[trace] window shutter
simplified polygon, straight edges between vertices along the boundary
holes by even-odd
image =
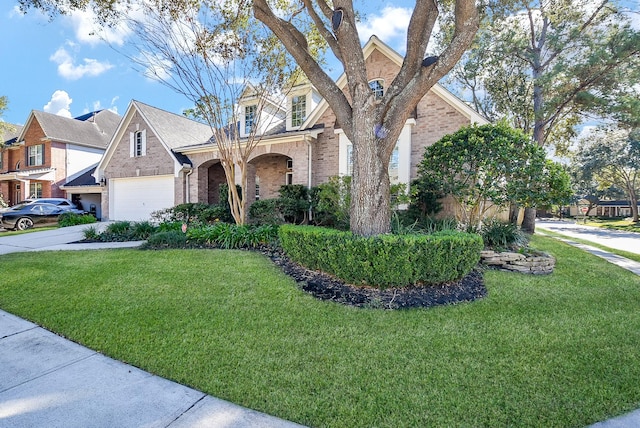
[[[135,157],[135,134],[132,132],[130,132],[130,157]]]
[[[141,155],[144,156],[146,155],[146,141],[147,143],[146,134],[146,129],[142,130],[142,151]]]
[[[42,144],[41,147],[41,154],[42,152],[41,161],[41,165],[45,166],[45,144]]]

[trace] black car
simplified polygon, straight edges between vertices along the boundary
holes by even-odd
[[[78,207],[72,202],[68,199],[64,198],[28,198],[28,199],[18,202],[17,205],[39,203],[44,203],[56,205],[62,208],[71,209],[77,209]]]
[[[64,213],[71,212],[82,214],[82,210],[67,208],[48,203],[35,203],[17,204],[0,213],[0,224],[3,228],[7,229],[24,230],[33,227],[57,224],[59,216]]]

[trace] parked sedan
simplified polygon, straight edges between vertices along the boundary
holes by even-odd
[[[17,202],[14,206],[38,203],[42,203],[51,204],[67,209],[76,209],[78,208],[73,202],[68,199],[64,198],[30,198]],[[10,210],[13,206],[9,207],[1,208],[0,213]]]
[[[74,212],[82,215],[83,210],[64,208],[53,204],[45,203],[28,203],[24,204],[19,204],[11,207],[7,210],[0,213],[0,224],[3,228],[8,229],[23,230],[39,226],[46,226],[56,224],[60,215],[67,212]]]

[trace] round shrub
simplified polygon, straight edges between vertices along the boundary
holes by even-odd
[[[254,202],[250,205],[248,214],[251,223],[258,224],[268,224],[275,225],[284,223],[284,220],[278,209],[278,199],[262,199]]]
[[[310,269],[319,270],[335,275],[344,281],[356,285],[366,285],[382,288],[441,283],[457,280],[467,275],[478,264],[483,246],[482,238],[478,235],[463,232],[449,231],[438,232],[430,235],[381,235],[373,237],[360,237],[348,232],[339,231],[320,227],[284,225],[279,228],[279,237],[282,248],[291,259]]]

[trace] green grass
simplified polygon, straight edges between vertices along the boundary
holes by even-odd
[[[47,226],[45,227],[40,227],[23,230],[8,230],[0,229],[0,237],[7,236],[15,235],[19,235],[27,233],[43,231],[49,230],[53,230],[59,228],[56,226]]]
[[[488,297],[477,302],[439,308],[392,311],[353,308],[317,300],[297,289],[295,283],[259,254],[237,251],[205,250],[57,252],[11,254],[0,257],[0,281],[0,307],[108,355],[221,398],[303,424],[320,427],[509,426],[580,427],[640,407],[640,278],[582,251],[551,239],[533,236],[534,246],[555,255],[558,260],[555,272],[548,276],[531,276],[487,270]]]
[[[542,230],[539,232],[535,232],[543,235],[547,235],[553,237],[563,238],[572,241],[583,244],[598,248],[609,252],[635,261],[640,263],[640,254],[625,251],[616,249],[609,247],[587,240],[565,235],[554,231],[546,230]]]
[[[635,223],[630,220],[623,220],[593,219],[589,218],[586,223],[587,225],[601,227],[605,228],[625,231],[630,232],[640,232],[640,223]]]

